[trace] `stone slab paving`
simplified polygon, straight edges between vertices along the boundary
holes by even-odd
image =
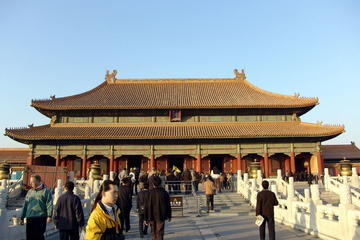
[[[182,217],[174,217],[171,222],[166,222],[165,227],[165,239],[184,240],[223,240],[227,239],[232,240],[252,240],[259,239],[259,234],[257,226],[254,224],[255,220],[255,216],[254,212],[249,205],[242,202],[240,207],[234,207],[234,211],[242,209],[240,215],[230,213],[230,211],[210,213],[211,214],[205,214],[201,217],[197,217],[193,215]],[[280,224],[276,224],[276,239],[293,240],[298,239],[307,240],[318,239],[318,238],[305,233]],[[126,239],[140,239],[138,231],[138,218],[136,212],[132,211],[131,216],[131,230],[127,233],[125,233]],[[233,193],[221,193],[222,196],[217,195],[219,199],[223,198],[228,199]],[[55,234],[46,238],[48,240],[54,240],[58,239],[58,234]],[[145,235],[143,239],[151,239],[149,230],[149,235]],[[247,213],[243,212],[244,208],[248,209]],[[216,201],[215,203],[215,210],[216,208]]]

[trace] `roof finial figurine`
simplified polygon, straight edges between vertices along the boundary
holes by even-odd
[[[243,68],[241,71],[241,74],[237,69],[234,69],[235,78],[242,80],[245,80],[246,78],[246,76]]]
[[[52,100],[56,99],[55,98],[55,95],[51,95],[50,98]]]
[[[109,71],[109,70],[106,71],[105,80],[109,83],[114,83],[116,79],[117,78],[115,78],[117,74],[117,70],[113,70],[111,74]]]

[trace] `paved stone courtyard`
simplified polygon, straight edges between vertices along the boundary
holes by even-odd
[[[255,215],[253,209],[251,209],[248,203],[236,193],[222,193],[215,196],[215,212],[208,214],[204,213],[201,217],[192,216],[178,217],[174,217],[171,222],[166,222],[165,229],[165,239],[184,240],[200,240],[204,239],[209,240],[254,240],[259,239],[258,227],[254,223]],[[300,239],[304,240],[319,239],[305,233],[277,223],[276,228],[276,239],[291,240]],[[131,214],[131,230],[126,235],[126,239],[139,239],[137,214],[133,211]],[[47,238],[47,240],[54,240],[58,239],[57,233]],[[149,235],[145,236],[144,239],[151,239],[150,232]],[[204,206],[204,198],[202,198],[203,204]]]

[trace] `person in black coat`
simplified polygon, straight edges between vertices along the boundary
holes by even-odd
[[[189,170],[190,169],[185,169],[182,175],[182,180],[186,183],[184,184],[185,186],[185,194],[190,194],[191,192],[191,182],[192,178],[191,173]]]
[[[59,239],[62,240],[79,240],[79,228],[84,228],[84,216],[80,198],[73,193],[74,186],[74,182],[67,182],[65,185],[65,193],[61,195],[57,201],[54,212],[53,220],[56,227],[59,231]]]
[[[151,225],[152,240],[162,240],[164,236],[165,220],[171,221],[172,214],[171,210],[170,199],[169,194],[165,190],[165,189],[161,187],[161,180],[159,176],[154,176],[153,180],[154,188],[149,193],[149,199],[148,203],[145,207],[145,212],[144,216],[146,223]]]
[[[120,214],[121,230],[122,232],[124,228],[127,233],[130,229],[130,213],[132,206],[132,192],[130,186],[129,188],[129,184],[131,184],[131,182],[130,178],[123,178],[119,187],[119,194],[118,198],[117,205],[120,209]]]
[[[149,186],[147,182],[146,181],[143,185],[143,187],[138,194],[137,199],[137,207],[139,219],[139,226],[140,238],[142,238],[144,237],[142,236],[147,234],[148,226],[145,224],[144,217],[146,205],[149,201],[149,192],[148,188]]]
[[[265,227],[266,223],[268,224],[269,238],[269,240],[275,240],[275,233],[274,212],[274,206],[278,206],[278,202],[275,194],[272,192],[268,190],[269,186],[269,182],[265,180],[262,183],[263,190],[258,193],[257,195],[256,212],[256,216],[261,215],[264,219],[264,221],[260,227],[259,226],[260,238],[261,240],[265,240]]]

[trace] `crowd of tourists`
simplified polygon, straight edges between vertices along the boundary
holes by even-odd
[[[324,185],[324,177],[322,174],[320,175],[313,174],[306,171],[297,171],[294,173],[286,171],[283,177],[283,180],[289,182],[289,177],[293,177],[294,179],[294,181],[303,181],[308,182],[309,185],[314,184],[312,183],[318,184],[320,180]]]
[[[59,239],[66,240],[80,239],[81,235],[85,239],[104,239],[108,240],[115,239],[124,239],[131,228],[130,219],[130,212],[134,207],[138,215],[138,223],[139,235],[142,239],[148,232],[148,228],[151,227],[152,239],[163,239],[165,224],[165,220],[171,220],[170,194],[191,194],[199,191],[199,184],[203,184],[203,189],[206,196],[208,212],[214,210],[214,195],[225,190],[233,191],[236,180],[235,174],[221,172],[215,167],[207,174],[189,169],[181,170],[175,167],[167,171],[154,169],[147,172],[140,171],[136,168],[124,169],[114,175],[114,180],[103,180],[99,192],[94,201],[89,218],[86,223],[80,198],[72,192],[76,184],[70,181],[65,183],[65,192],[59,198],[55,206],[53,206],[52,192],[42,183],[40,175],[31,176],[30,183],[31,187],[26,196],[21,218],[21,225],[26,218],[26,239],[34,239],[39,240],[43,239],[47,224],[53,221],[59,232]],[[133,205],[133,196],[137,195],[135,208]]]

